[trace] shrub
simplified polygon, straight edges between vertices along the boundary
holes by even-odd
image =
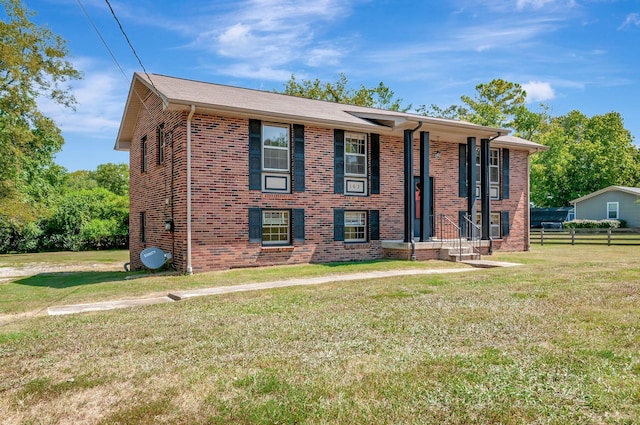
[[[564,222],[564,227],[570,229],[586,228],[595,229],[614,229],[627,226],[625,220],[615,220],[611,219],[599,220],[591,220],[579,219],[566,222]]]
[[[25,225],[21,230],[20,235],[18,239],[16,250],[18,252],[36,252],[40,250],[40,239],[43,233],[43,232],[38,223],[34,222],[30,222]]]

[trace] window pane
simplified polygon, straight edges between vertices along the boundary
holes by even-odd
[[[364,175],[366,172],[366,156],[349,155],[345,155],[345,170],[347,174],[351,174]]]
[[[501,219],[500,213],[491,213],[491,215],[490,234],[492,238],[500,238],[500,217]]]
[[[365,145],[364,140],[361,140],[347,139],[345,143],[345,152],[347,153],[351,153],[364,155],[365,153]]]
[[[490,165],[495,166],[497,167],[499,164],[499,151],[496,149],[491,149],[490,152]]]
[[[264,168],[267,169],[284,170],[288,170],[289,160],[288,156],[288,151],[280,149],[270,148],[264,147]]]
[[[491,166],[490,169],[490,182],[493,183],[498,183],[499,181],[499,171],[497,167]]]
[[[618,219],[618,205],[620,205],[616,202],[609,202],[611,203],[607,203],[608,215],[608,219]]]
[[[264,146],[270,146],[275,147],[288,148],[289,144],[288,128],[284,127],[275,126],[271,126],[265,125],[263,128],[263,136]]]

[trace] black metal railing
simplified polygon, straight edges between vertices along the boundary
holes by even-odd
[[[470,247],[473,253],[480,257],[481,253],[481,228],[470,219],[466,214],[460,226],[444,214],[440,214],[431,217],[436,224],[434,233],[437,241],[441,242],[443,247],[458,253],[462,257],[466,248]]]
[[[464,234],[467,238],[468,244],[472,249],[474,254],[481,256],[481,250],[482,230],[480,226],[475,223],[471,220],[470,216],[465,214],[463,226],[464,226]]]

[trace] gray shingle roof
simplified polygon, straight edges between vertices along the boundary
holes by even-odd
[[[164,107],[170,110],[189,110],[192,104],[200,111],[224,113],[242,116],[283,121],[292,123],[315,124],[339,128],[399,135],[403,135],[403,130],[416,128],[419,122],[423,123],[421,130],[430,131],[432,139],[439,137],[451,142],[464,142],[467,136],[483,138],[494,138],[498,133],[507,134],[508,130],[481,126],[462,121],[428,117],[420,115],[309,99],[271,92],[235,87],[152,74],[148,76],[135,72],[116,141],[116,149],[127,150],[132,139],[136,120],[142,105],[142,100],[149,91],[154,92],[163,100]],[[533,151],[544,149],[544,146],[512,136],[502,136],[496,139],[497,144]]]

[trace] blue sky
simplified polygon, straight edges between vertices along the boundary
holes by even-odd
[[[554,116],[576,109],[590,116],[617,110],[638,143],[640,124],[640,0],[454,0],[450,1],[364,0],[143,0],[110,2],[148,72],[263,90],[281,89],[293,73],[297,79],[316,79],[335,82],[343,71],[352,86],[375,86],[382,81],[406,104],[447,106],[460,103],[461,94],[473,95],[477,84],[501,78],[524,85],[533,110],[541,101],[549,105]],[[128,155],[113,149],[132,73],[141,69],[104,0],[25,0],[28,7],[37,12],[36,20],[67,40],[73,62],[85,78],[73,84],[78,104],[75,113],[43,101],[40,107],[61,126],[66,142],[56,161],[69,170],[92,169],[105,162],[128,162]],[[83,12],[82,4],[112,51],[124,73],[119,70]]]

